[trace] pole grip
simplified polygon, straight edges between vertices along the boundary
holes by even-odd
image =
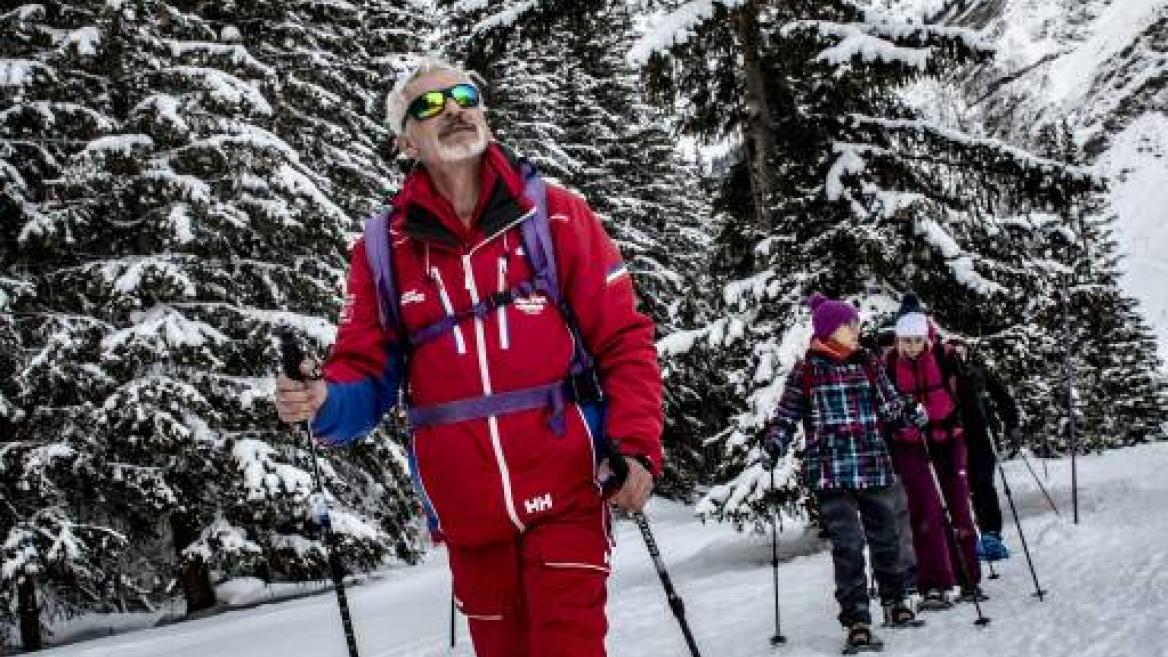
[[[284,375],[291,379],[299,381],[305,379],[299,368],[304,359],[304,355],[292,329],[286,326],[282,326],[277,329],[280,346],[281,362]]]
[[[629,475],[629,468],[624,456],[617,452],[615,448],[610,447],[608,451],[607,463],[613,474],[603,482],[602,486],[606,495],[614,494],[622,488]]]

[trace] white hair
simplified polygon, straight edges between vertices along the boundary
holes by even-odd
[[[399,78],[387,96],[386,106],[387,120],[391,129],[395,135],[401,135],[404,131],[404,125],[408,104],[414,99],[405,97],[405,89],[409,84],[422,77],[435,72],[451,72],[463,80],[481,87],[477,82],[482,79],[472,72],[467,71],[443,58],[431,55],[427,55],[422,57],[408,74]]]

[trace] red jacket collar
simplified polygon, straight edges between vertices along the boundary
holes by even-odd
[[[419,165],[407,177],[401,190],[392,201],[396,209],[404,218],[407,229],[412,226],[417,237],[451,247],[466,246],[492,234],[531,209],[533,203],[523,194],[524,184],[518,163],[499,143],[491,142],[481,158],[481,187],[471,227],[467,228],[457,216],[450,201],[437,192],[426,169]]]

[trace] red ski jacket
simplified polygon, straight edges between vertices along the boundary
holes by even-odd
[[[416,478],[446,540],[462,546],[506,539],[530,526],[596,501],[596,441],[607,439],[624,455],[645,457],[655,474],[661,473],[662,387],[651,321],[638,311],[631,281],[618,250],[584,200],[556,186],[547,185],[547,207],[562,293],[573,312],[587,348],[594,358],[607,401],[605,416],[591,427],[579,405],[568,404],[566,433],[557,436],[549,427],[547,408],[415,429],[412,436]],[[524,195],[518,163],[494,143],[483,156],[482,191],[470,229],[463,225],[421,166],[409,175],[393,201],[395,212],[389,228],[395,279],[403,323],[410,332],[469,308],[487,295],[507,290],[533,277],[517,227],[535,207]],[[560,310],[538,291],[485,314],[460,321],[451,331],[417,347],[409,356],[405,382],[411,405],[428,406],[544,385],[565,379],[573,351],[573,336]],[[352,250],[346,300],[335,345],[324,369],[330,395],[313,423],[318,436],[342,441],[370,430],[396,399],[397,382],[403,377],[401,359],[395,357],[398,335],[380,323],[376,293],[362,240]]]

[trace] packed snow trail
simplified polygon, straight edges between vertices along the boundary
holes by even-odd
[[[974,611],[969,604],[926,616],[928,626],[916,630],[877,630],[886,643],[884,654],[912,657],[947,655],[978,657],[1165,657],[1168,649],[1168,444],[1154,444],[1079,459],[1081,525],[1070,524],[1069,461],[1051,461],[1049,486],[1064,515],[1056,518],[1020,461],[1006,464],[1041,584],[1050,593],[1045,603],[1032,599],[1033,586],[1010,518],[1005,538],[1014,556],[997,567],[1002,579],[984,582],[991,599],[983,608],[994,621],[986,630],[973,627]],[[765,536],[737,534],[728,526],[701,526],[684,506],[655,501],[649,514],[672,577],[687,606],[687,615],[705,657],[838,656],[843,634],[834,619],[830,559],[822,542],[789,525],[781,536],[783,561],[780,567],[782,630],[790,642],[774,650],[767,644],[773,629],[769,539]],[[345,647],[333,595],[327,594],[63,647],[41,654],[56,657],[344,657]],[[436,657],[448,654],[449,584],[443,553],[435,550],[421,567],[387,570],[381,579],[351,589],[351,605],[362,657]],[[634,524],[621,522],[610,600],[611,657],[683,657],[687,651]],[[464,623],[459,625],[457,657],[472,656]]]

